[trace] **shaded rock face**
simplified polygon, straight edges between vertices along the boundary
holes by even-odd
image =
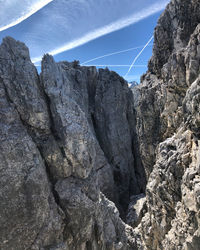
[[[135,121],[132,93],[124,80],[115,73],[107,70],[98,71],[93,67],[80,67],[76,62],[72,63],[64,62],[56,63],[51,56],[45,55],[42,62],[42,71],[39,77],[29,57],[29,52],[25,45],[9,37],[4,39],[0,49],[0,88],[1,100],[0,110],[1,166],[1,183],[0,194],[1,198],[0,211],[0,249],[131,249],[135,249],[135,240],[132,236],[133,230],[121,220],[117,209],[112,201],[116,204],[121,213],[121,217],[125,217],[125,212],[128,206],[130,196],[138,194],[145,190],[145,176],[134,141],[136,140]]]
[[[137,121],[136,126],[141,157],[148,179],[146,190],[146,201],[147,211],[141,220],[140,224],[134,230],[140,239],[139,242],[144,249],[199,249],[200,244],[199,197],[199,185],[200,181],[199,162],[199,138],[200,125],[199,120],[200,87],[199,89],[200,65],[200,1],[182,1],[174,0],[169,4],[159,20],[155,32],[155,40],[154,44],[153,55],[149,63],[149,71],[143,76],[141,85],[135,87],[133,91]]]
[[[146,212],[146,201],[145,194],[142,193],[142,194],[132,196],[130,200],[130,201],[127,213],[126,222],[133,227],[137,227],[139,223],[140,223],[142,218]]]
[[[100,70],[96,92],[93,117],[95,126],[94,127],[100,145],[105,155],[113,169],[114,182],[116,183],[116,192],[119,196],[119,203],[126,207],[128,204],[127,202],[131,194],[138,194],[144,191],[145,181],[141,165],[136,163],[136,159],[138,156],[136,153],[136,142],[134,138],[135,118],[134,114],[132,94],[123,79],[113,72],[108,76],[108,72],[104,70]]]

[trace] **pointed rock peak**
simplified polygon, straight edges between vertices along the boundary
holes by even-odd
[[[42,59],[42,63],[45,63],[43,62],[48,63],[55,63],[53,56],[48,54],[44,54],[43,58]]]
[[[7,54],[8,53],[12,59],[16,58],[20,58],[18,57],[25,59],[30,60],[29,50],[23,42],[16,41],[14,38],[8,36],[4,38],[2,43],[0,47],[0,54],[3,55]]]

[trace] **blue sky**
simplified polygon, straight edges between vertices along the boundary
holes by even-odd
[[[38,65],[43,54],[48,53],[53,54],[56,61],[65,60],[69,61],[78,60],[83,63],[89,60],[85,65],[97,65],[97,67],[103,67],[108,66],[108,68],[117,72],[122,76],[129,81],[135,80],[139,81],[140,76],[147,70],[147,63],[152,53],[152,48],[153,40],[150,41],[148,45],[137,59],[135,59],[152,36],[159,16],[169,0],[142,0],[138,1],[130,0],[34,0],[8,0],[4,1],[0,0],[1,7],[0,12],[0,41],[4,37],[8,35],[26,43],[30,50],[30,54],[33,62]],[[112,55],[93,60],[93,58],[115,53]],[[130,71],[130,66],[134,61],[134,64]],[[124,51],[120,53],[117,52]]]

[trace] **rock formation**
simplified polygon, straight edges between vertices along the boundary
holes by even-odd
[[[48,55],[43,56],[40,76],[30,59],[28,48],[24,44],[9,37],[5,38],[0,47],[0,214],[0,250],[40,250],[86,250],[183,249],[198,250],[200,245],[200,111],[200,2],[196,0],[172,0],[160,18],[155,30],[153,55],[149,63],[149,70],[141,79],[141,84],[130,89],[126,81],[114,72],[93,67],[82,67],[76,62],[55,62],[52,56]]]
[[[139,151],[133,147],[136,147],[135,120],[132,93],[125,81],[115,73],[107,70],[97,70],[93,67],[80,67],[76,62],[70,63],[64,62],[56,63],[51,56],[45,55],[42,62],[42,71],[40,77],[31,61],[28,50],[24,44],[7,37],[0,47],[1,120],[1,187],[0,224],[5,226],[0,228],[0,249],[7,249],[133,249],[136,241],[131,237],[132,229],[120,219],[118,210],[110,200],[114,201],[120,212],[121,218],[125,218],[125,213],[129,203],[130,196],[144,192],[146,180],[139,156],[134,153]]]
[[[142,219],[140,225],[134,230],[140,234],[143,249],[189,249],[194,250],[199,249],[200,245],[200,199],[200,167],[199,156],[200,149],[199,145],[200,125],[199,121],[200,97],[200,2],[196,0],[172,0],[160,18],[157,26],[155,30],[155,37],[153,55],[149,63],[149,71],[142,78],[142,84],[133,89],[137,121],[136,126],[142,162],[148,179],[146,190],[146,200],[147,212]]]

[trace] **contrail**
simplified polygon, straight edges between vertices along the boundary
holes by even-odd
[[[141,48],[143,48],[143,46],[137,46],[139,47],[135,47],[124,50],[119,51],[111,53],[96,57],[92,59],[86,61],[80,64],[83,66],[85,64],[96,60],[99,59],[114,55],[118,54],[123,53],[134,50]],[[150,43],[149,46],[151,45]]]
[[[131,65],[130,64],[126,65],[125,64],[121,65],[111,65],[97,64],[91,64],[87,65],[82,65],[80,66],[91,67],[130,67]],[[134,67],[147,67],[147,65],[134,65]],[[38,63],[33,64],[37,67],[38,67],[42,66]]]
[[[139,53],[134,59],[129,69],[125,75],[124,78],[127,77],[127,76],[131,70],[134,65],[136,61],[142,53],[152,40],[154,36],[152,36],[148,41],[141,51]]]
[[[169,0],[167,0],[162,3],[157,4],[159,3],[154,4],[146,9],[144,9],[139,12],[127,17],[124,19],[120,19],[114,22],[101,27],[87,33],[83,36],[72,41],[68,42],[62,46],[54,49],[50,51],[46,52],[52,55],[56,55],[65,51],[70,50],[84,44],[110,33],[121,29],[130,25],[138,22],[149,16],[158,12],[162,10],[166,5],[168,1]],[[33,63],[41,61],[42,56],[40,54],[40,56],[32,58]]]
[[[20,23],[25,20],[29,17],[31,16],[41,9],[48,4],[54,0],[42,0],[44,1],[37,2],[30,7],[29,10],[30,8],[29,12],[26,13],[15,20],[11,22],[4,26],[0,27],[0,32],[7,29],[12,27]]]
[[[80,65],[82,66],[91,67],[89,66],[102,67],[129,67],[132,65]],[[136,67],[146,67],[146,65],[133,65]]]

